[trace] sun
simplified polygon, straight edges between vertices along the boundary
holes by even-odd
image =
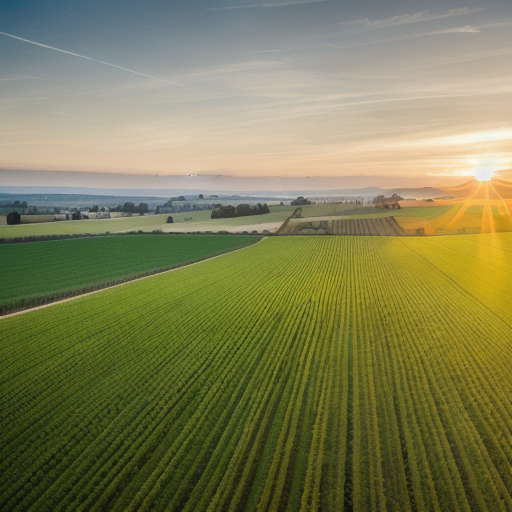
[[[495,166],[488,164],[481,164],[473,169],[473,174],[476,179],[480,182],[490,181],[492,178],[496,169],[495,170]]]

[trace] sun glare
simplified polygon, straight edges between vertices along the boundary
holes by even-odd
[[[490,181],[492,178],[495,171],[495,166],[487,164],[483,164],[478,166],[473,169],[473,174],[476,179],[481,182],[486,181]]]

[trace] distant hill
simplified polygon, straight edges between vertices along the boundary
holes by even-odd
[[[146,202],[149,207],[153,208],[166,202],[170,197],[183,195],[187,201],[195,199],[201,192],[207,202],[211,194],[217,196],[213,202],[224,202],[228,200],[243,202],[272,200],[288,201],[299,196],[320,199],[353,196],[374,197],[382,194],[388,196],[396,193],[402,197],[421,199],[445,195],[447,191],[432,187],[387,189],[376,187],[337,189],[310,190],[306,189],[276,192],[262,190],[248,193],[243,191],[234,194],[218,191],[190,190],[162,190],[158,196],[145,194],[156,191],[105,189],[101,195],[94,188],[95,194],[90,194],[91,189],[70,188],[64,187],[57,188],[49,187],[8,187],[3,187],[0,196],[0,204],[16,200],[25,201],[30,205],[63,207],[67,206],[82,207],[95,205],[102,206],[114,206],[129,201],[135,203]]]
[[[447,195],[455,199],[468,198],[476,194],[475,199],[482,199],[485,197],[478,197],[486,191],[477,192],[478,187],[481,182],[480,182],[474,178],[470,178],[470,179],[455,187],[448,187],[444,188]],[[493,191],[504,199],[512,199],[512,173],[509,174],[505,173],[500,173],[491,179],[490,184]]]
[[[125,202],[132,202],[137,204],[142,202],[147,203],[149,207],[155,207],[163,202],[162,197],[128,196],[98,195],[78,194],[68,194],[22,193],[11,194],[7,193],[0,193],[0,205],[17,200],[20,201],[26,201],[29,206],[54,207],[89,207],[94,205],[103,206],[116,206]],[[4,190],[10,187],[3,187]]]

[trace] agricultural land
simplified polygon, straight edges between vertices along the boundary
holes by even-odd
[[[239,233],[255,231],[259,232],[276,230],[295,208],[290,206],[270,206],[270,213],[263,215],[222,219],[211,219],[211,211],[195,211],[172,214],[173,224],[167,223],[168,214],[122,217],[107,219],[94,219],[75,221],[44,222],[40,223],[13,225],[0,225],[0,238],[6,238],[29,237],[51,235],[71,235],[85,233],[92,234],[109,233],[148,232],[159,231],[169,233],[216,232],[223,231]]]
[[[332,511],[337,512],[512,511],[512,315],[509,302],[512,285],[512,233],[428,237],[338,236],[277,236],[211,260],[36,311],[1,319],[0,424],[0,509],[12,512],[107,511]]]
[[[145,232],[182,233],[198,233],[279,234],[284,235],[323,234],[369,236],[420,236],[512,232],[512,186],[510,181],[498,179],[483,183],[473,179],[457,187],[446,189],[446,197],[423,200],[399,200],[400,209],[387,209],[380,205],[376,206],[360,199],[342,199],[301,206],[298,211],[294,205],[271,205],[267,214],[228,218],[211,218],[212,212],[208,210],[175,213],[171,215],[173,222],[168,224],[168,214],[163,214],[97,219],[75,220],[12,225],[0,225],[0,239],[6,239],[64,235]],[[47,220],[53,216],[22,216],[22,220],[34,219]],[[112,212],[113,216],[125,214]]]
[[[35,242],[31,243],[0,245],[0,281],[2,285],[0,289],[0,311],[6,312],[20,308],[53,301],[69,296],[82,293],[207,258],[226,252],[244,247],[258,241],[260,237],[209,235],[185,235],[168,236],[148,234],[144,235],[129,235]]]
[[[335,234],[363,236],[367,235],[382,236],[420,236],[508,232],[512,232],[512,202],[508,200],[496,200],[490,204],[484,200],[467,201],[457,199],[453,200],[438,200],[430,203],[423,201],[401,201],[402,207],[396,211],[373,207],[355,207],[351,205],[321,204],[302,207],[299,216],[290,218],[278,232],[285,235],[308,234]]]

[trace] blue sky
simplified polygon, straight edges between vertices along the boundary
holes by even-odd
[[[506,1],[415,1],[367,2],[279,0],[143,1],[0,0],[0,168],[169,174],[220,172],[237,176],[295,176],[468,174],[484,161],[497,168],[510,168],[512,75],[511,44],[512,9]]]

